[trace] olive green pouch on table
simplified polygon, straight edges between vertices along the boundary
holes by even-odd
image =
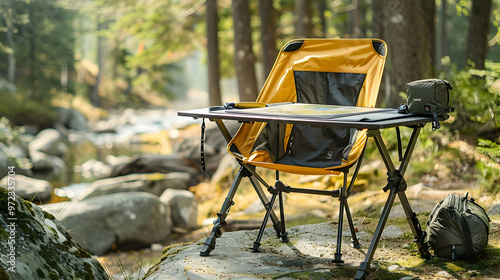
[[[432,115],[434,120],[432,124],[433,130],[440,129],[439,118],[440,116],[445,120],[449,118],[448,113],[454,111],[454,108],[449,106],[449,99],[450,101],[449,91],[453,88],[448,81],[441,79],[427,79],[423,80],[413,81],[406,84],[407,101],[408,113],[422,115]]]

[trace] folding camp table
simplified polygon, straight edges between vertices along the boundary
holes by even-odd
[[[369,273],[370,265],[396,196],[398,196],[405,213],[416,243],[422,258],[430,258],[429,248],[424,241],[426,231],[422,231],[416,214],[412,209],[405,193],[407,186],[404,176],[410,160],[421,129],[426,123],[433,121],[432,117],[426,117],[407,114],[398,114],[395,109],[383,109],[373,108],[361,113],[348,113],[324,115],[317,112],[302,114],[277,113],[273,107],[260,108],[256,111],[251,109],[241,109],[241,111],[227,110],[223,107],[213,107],[208,108],[179,111],[177,115],[198,118],[206,118],[216,123],[220,131],[228,142],[233,138],[222,120],[231,120],[244,123],[251,122],[259,122],[297,124],[325,127],[354,128],[360,130],[367,130],[367,136],[373,138],[387,169],[387,185],[382,189],[386,192],[390,191],[364,261],[360,265],[355,279],[365,279]],[[238,174],[224,202],[212,229],[212,234],[208,237],[200,255],[208,255],[215,245],[215,239],[221,236],[221,227],[227,224],[225,220],[234,202],[233,198],[242,177],[246,176],[250,177],[251,182],[261,201],[267,210],[268,200],[259,182],[270,189],[266,182],[255,175],[254,168],[239,160],[238,161],[241,166]],[[396,128],[400,165],[396,167],[383,140],[380,129]],[[274,211],[270,209],[270,218],[279,237],[285,234],[284,229]],[[400,127],[407,127],[413,130],[403,154],[403,147],[400,135]],[[331,191],[317,190],[317,194],[331,195]],[[295,189],[287,187],[286,193]]]

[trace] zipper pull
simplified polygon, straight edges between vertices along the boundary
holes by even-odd
[[[443,81],[447,88],[448,89],[450,90],[453,89],[453,86],[447,81],[443,79],[442,81]]]

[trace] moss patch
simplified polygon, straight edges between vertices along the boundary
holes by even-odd
[[[79,246],[66,231],[59,221],[56,220],[54,216],[42,210],[37,206],[16,196],[16,204],[15,217],[17,218],[16,225],[16,237],[17,241],[23,240],[16,248],[18,257],[16,261],[24,263],[31,267],[27,275],[23,274],[19,270],[15,274],[16,276],[24,279],[34,278],[47,279],[64,279],[68,278],[89,279],[107,279],[109,278],[101,264]],[[0,236],[4,242],[9,234],[4,228],[6,217],[10,217],[4,206],[2,207],[0,223]],[[7,195],[4,189],[0,187],[0,199],[5,202]],[[9,279],[6,272],[3,268],[0,272],[0,279]],[[49,226],[44,222],[49,220],[54,221],[55,225]],[[61,234],[67,239],[63,243],[59,241]]]
[[[0,266],[0,279],[2,279],[9,280],[10,278],[10,277],[6,272],[4,268]]]
[[[175,243],[177,244],[173,244],[166,247],[164,249],[162,252],[162,257],[161,255],[160,261],[162,261],[168,258],[168,257],[172,257],[186,249],[185,245],[191,244],[189,243]]]

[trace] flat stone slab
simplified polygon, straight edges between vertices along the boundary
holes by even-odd
[[[224,233],[217,241],[216,247],[208,257],[201,257],[199,253],[206,238],[194,243],[168,247],[159,264],[151,268],[146,279],[247,279],[295,279],[292,274],[306,272],[327,272],[333,269],[347,269],[346,274],[349,278],[353,278],[358,267],[365,257],[372,235],[362,231],[357,233],[362,246],[359,250],[350,246],[351,236],[349,230],[343,231],[342,244],[342,259],[345,263],[340,267],[332,263],[336,249],[337,229],[338,225],[332,222],[298,226],[288,229],[289,242],[283,243],[277,237],[272,227],[266,229],[261,242],[260,252],[256,253],[250,249],[257,235],[258,230],[230,232]]]

